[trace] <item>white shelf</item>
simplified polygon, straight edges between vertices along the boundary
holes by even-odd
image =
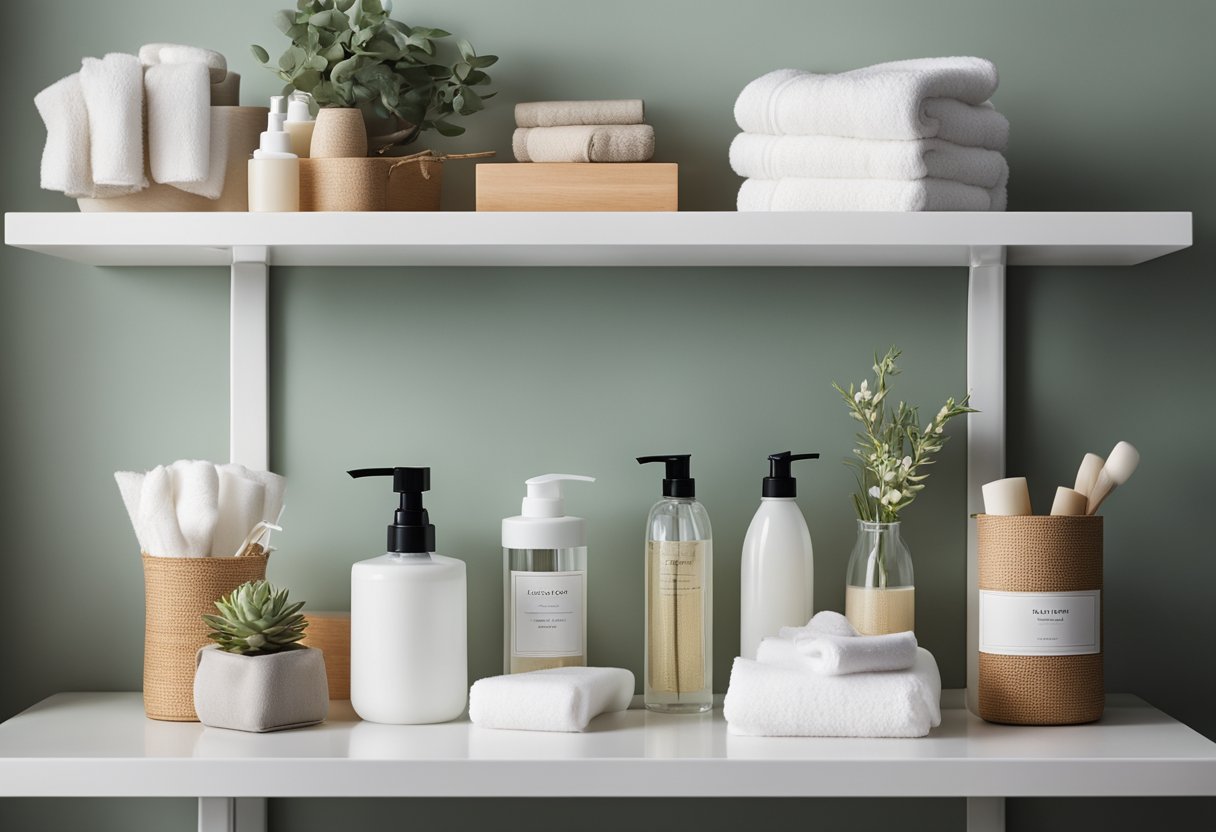
[[[236,248],[267,249],[271,266],[970,266],[977,251],[1005,247],[1008,265],[1133,265],[1188,247],[1193,239],[1190,212],[928,213],[746,213],[724,212],[637,213],[325,213],[265,214],[229,213],[10,213],[5,215],[5,244],[89,264],[107,266],[229,266]]]
[[[357,721],[346,703],[333,703],[330,721],[312,728],[258,735],[146,719],[138,693],[66,693],[53,696],[0,726],[0,796],[385,797],[761,796],[852,797],[1157,796],[1216,795],[1216,744],[1133,696],[1112,696],[1102,722],[1086,726],[1036,728],[989,725],[963,710],[959,692],[946,692],[943,724],[927,738],[911,740],[751,738],[728,736],[720,709],[704,717],[664,716],[636,710],[600,717],[586,734],[551,734],[480,729],[463,721],[431,726],[384,726]]]

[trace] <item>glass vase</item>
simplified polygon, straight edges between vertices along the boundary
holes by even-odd
[[[910,552],[902,537],[899,522],[883,523],[859,520],[857,538],[849,562],[846,577],[846,616],[861,635],[878,635],[913,630],[915,605],[913,567]]]

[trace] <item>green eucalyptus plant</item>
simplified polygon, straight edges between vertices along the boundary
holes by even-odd
[[[479,55],[465,39],[454,42],[460,59],[450,64],[438,61],[439,41],[452,36],[442,29],[411,26],[391,18],[392,0],[299,0],[296,10],[277,11],[273,21],[292,43],[273,65],[266,49],[258,45],[250,46],[256,59],[287,82],[285,94],[294,91],[309,93],[320,107],[358,107],[365,115],[374,145],[408,144],[430,128],[447,137],[463,134],[464,128],[447,120],[452,116],[468,116],[485,108],[483,102],[495,93],[474,91],[492,82],[484,70],[498,61],[494,55]],[[387,134],[376,136],[371,126],[388,124]]]

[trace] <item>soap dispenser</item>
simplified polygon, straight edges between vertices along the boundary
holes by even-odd
[[[750,524],[744,540],[741,571],[740,656],[754,660],[762,638],[776,636],[782,626],[805,627],[813,613],[813,556],[811,536],[805,519],[796,502],[796,481],[791,472],[791,462],[820,457],[817,453],[793,454],[789,451],[769,455],[769,475],[763,479],[761,503]]]
[[[252,212],[293,212],[299,210],[299,158],[292,151],[291,138],[284,129],[286,114],[283,108],[284,96],[272,96],[267,128],[261,135],[259,148],[255,150],[248,164],[248,209]]]
[[[435,530],[423,505],[422,493],[430,489],[430,468],[398,467],[348,471],[351,477],[390,476],[400,501],[392,523],[388,527],[388,551],[385,555],[353,564],[351,575],[351,606],[350,683],[352,707],[361,718],[372,723],[417,724],[445,722],[458,717],[464,710],[468,688],[467,667],[466,567],[463,561],[435,554]]]
[[[662,499],[652,507],[647,521],[645,567],[646,608],[645,613],[644,698],[645,708],[664,713],[700,713],[712,709],[712,535],[709,518],[704,506],[695,499],[695,481],[690,474],[690,454],[638,457],[638,463],[664,463],[667,469],[662,484]]]
[[[585,519],[566,515],[561,483],[570,481],[595,482],[591,476],[548,474],[526,480],[527,495],[522,500],[521,515],[502,519],[501,531],[504,563],[504,674],[561,667],[586,666],[587,532]]]
[[[307,93],[297,91],[291,94],[288,100],[284,128],[289,137],[292,152],[299,158],[309,158],[312,138],[316,123],[311,113],[310,104],[311,96]]]

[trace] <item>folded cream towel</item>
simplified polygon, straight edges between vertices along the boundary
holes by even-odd
[[[1007,141],[1008,121],[986,103],[998,86],[997,72],[992,62],[974,57],[953,57],[895,61],[837,74],[816,74],[792,68],[773,71],[747,84],[735,103],[735,119],[745,132],[779,135],[825,135],[878,139],[936,138],[1003,151]],[[940,106],[942,100],[954,99],[955,104]]]
[[[995,187],[1007,174],[1008,168],[1005,158],[997,151],[959,145],[937,139],[899,140],[858,139],[830,136],[772,136],[740,132],[733,140],[729,152],[730,163],[735,173],[742,177],[772,180],[787,178],[828,178],[917,180],[927,178],[945,179],[985,188]]]
[[[909,632],[872,636],[844,636],[822,635],[798,638],[793,640],[771,637],[762,640],[755,659],[761,663],[781,665],[831,676],[868,672],[905,670],[914,664],[917,653],[917,642],[913,633]]]
[[[522,162],[643,162],[653,158],[655,142],[654,130],[649,124],[633,125],[564,126],[540,128],[519,128],[513,134],[513,149],[516,160]]]
[[[213,50],[188,45],[169,43],[149,43],[140,48],[138,57],[141,64],[146,67],[164,64],[201,63],[207,67],[211,83],[222,83],[227,75],[227,63],[223,54]]]
[[[563,732],[580,732],[585,730],[592,718],[602,713],[625,710],[632,699],[635,681],[631,671],[618,668],[563,667],[524,673],[484,678],[474,682],[469,695],[469,717],[473,724],[486,728]]]
[[[102,59],[84,58],[80,72],[80,83],[88,115],[92,181],[98,185],[140,190],[148,186],[145,174],[143,140],[143,73],[138,59],[131,55],[111,52]]]
[[[579,125],[606,125],[641,124],[644,120],[644,105],[642,100],[625,100],[551,101],[517,103],[515,109],[516,126],[522,128]]]
[[[146,99],[149,166],[154,181],[214,199],[222,192],[225,165],[222,160],[214,166],[219,174],[218,188],[211,178],[212,165],[211,142],[211,87],[207,67],[201,63],[164,63],[147,67],[144,78]]]
[[[765,664],[739,657],[735,659],[724,704],[724,716],[731,734],[759,736],[890,737],[921,737],[940,724],[941,679],[935,660],[928,651],[918,648],[916,662],[910,670],[833,676],[824,676],[784,666]]]
[[[1003,211],[1006,203],[1006,189],[1003,180],[996,188],[986,189],[942,179],[896,180],[870,179],[804,179],[788,178],[776,180],[749,179],[744,181],[739,191],[737,205],[739,211],[880,211],[899,212],[922,211]]]

